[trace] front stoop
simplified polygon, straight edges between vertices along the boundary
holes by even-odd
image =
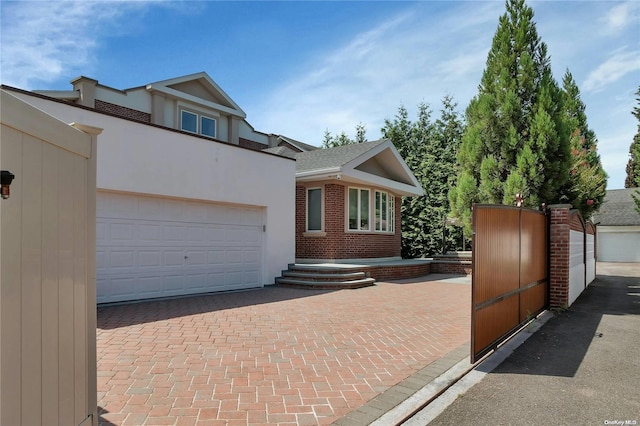
[[[357,267],[333,265],[333,266],[305,264],[289,264],[288,270],[282,271],[282,277],[276,278],[276,285],[290,287],[320,289],[355,289],[370,286],[375,284],[375,279],[370,277],[362,268]]]

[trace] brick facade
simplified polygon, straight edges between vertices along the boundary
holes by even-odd
[[[570,205],[554,205],[550,207],[550,282],[550,308],[564,308],[568,306],[569,294],[570,252],[570,236],[571,224]]]
[[[326,260],[339,259],[356,259],[397,257],[401,255],[401,216],[400,212],[401,198],[395,196],[395,230],[394,234],[377,232],[351,232],[346,230],[347,185],[334,183],[315,184],[309,184],[308,188],[322,187],[324,199],[324,226],[323,233],[319,236],[314,236],[310,233],[305,233],[306,227],[306,185],[296,185],[296,258],[305,259],[322,259]],[[372,198],[374,193],[374,188],[370,188]],[[373,227],[373,211],[370,220]]]
[[[147,113],[137,110],[121,106],[100,100],[95,99],[95,111],[105,112],[119,116],[147,123],[151,123],[151,114]]]
[[[258,142],[243,138],[239,138],[239,146],[247,148],[258,151],[268,148],[268,145]]]

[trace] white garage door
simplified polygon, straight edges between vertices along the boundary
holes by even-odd
[[[607,262],[640,262],[640,232],[610,233],[598,232],[597,253],[598,261]]]
[[[97,192],[97,303],[104,303],[258,287],[262,286],[262,209],[222,204],[186,201],[134,195]]]

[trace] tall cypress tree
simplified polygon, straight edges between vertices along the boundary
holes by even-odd
[[[563,115],[563,94],[552,75],[546,46],[537,33],[532,10],[521,0],[506,0],[506,13],[500,17],[477,95],[471,101],[466,111],[466,126],[458,158],[459,172],[457,186],[449,193],[454,215],[465,220],[466,228],[470,231],[471,205],[476,202],[514,204],[517,193],[523,194],[525,206],[538,207],[543,202],[561,202],[561,190],[568,179],[569,159],[569,136]]]
[[[571,148],[571,163],[569,179],[565,190],[573,207],[579,209],[584,217],[587,218],[600,207],[606,193],[607,173],[603,170],[597,148],[597,139],[595,133],[588,127],[585,106],[580,97],[580,91],[571,73],[567,70],[563,79],[563,88],[565,96],[564,109],[566,123],[571,132],[570,144]]]
[[[638,105],[633,109],[632,113],[638,121],[637,132],[629,148],[629,155],[630,157],[626,169],[627,175],[625,181],[625,188],[631,188],[640,187],[640,85],[636,93],[636,98]]]

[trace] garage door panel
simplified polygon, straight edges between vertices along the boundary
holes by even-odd
[[[130,250],[115,250],[110,252],[109,257],[109,262],[108,266],[112,268],[131,268],[136,266],[135,252]]]
[[[262,286],[262,209],[140,196],[98,192],[99,208],[97,223],[97,284],[98,302],[103,303],[255,287]]]
[[[610,233],[599,233],[597,242],[598,260],[606,262],[640,262],[640,250],[637,249],[640,247],[640,232],[635,232],[619,233],[614,232]]]
[[[135,228],[132,223],[122,222],[113,222],[109,224],[108,238],[112,240],[133,240],[135,235]]]

